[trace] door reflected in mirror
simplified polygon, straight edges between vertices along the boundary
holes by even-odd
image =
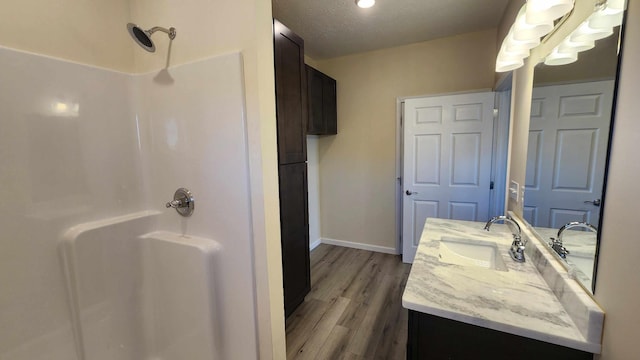
[[[523,215],[525,220],[534,227],[541,239],[551,248],[559,228],[570,222],[588,223],[599,228],[604,197],[604,189],[618,62],[619,26],[612,36],[597,41],[594,49],[579,53],[578,61],[563,66],[550,66],[540,63],[535,67],[529,134]],[[581,228],[565,231],[561,245],[568,251],[564,255],[557,245],[553,251],[583,285],[587,289],[593,291],[595,287],[595,276],[598,242],[597,234]]]

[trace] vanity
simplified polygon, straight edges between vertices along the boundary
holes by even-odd
[[[501,73],[516,69],[515,82],[509,76],[505,77],[512,104],[510,120],[511,144],[505,207],[521,229],[522,242],[508,225],[494,225],[486,232],[484,222],[428,218],[425,223],[402,300],[409,313],[407,351],[407,359],[590,359],[601,352],[604,312],[591,297],[596,288],[602,212],[605,204],[607,168],[615,105],[621,39],[624,28],[625,1],[572,1],[573,9],[559,20],[548,24],[547,35],[540,39],[540,34],[527,32],[538,25],[529,12],[537,11],[531,0],[522,7],[500,49],[496,65]],[[468,220],[480,220],[476,212],[466,217],[450,210],[458,205],[449,201],[447,217]],[[422,178],[404,175],[406,187],[412,187]],[[422,203],[440,205],[439,199],[421,198]],[[460,191],[461,187],[451,186],[450,191]],[[525,262],[520,262],[524,245]],[[412,228],[413,234],[419,234],[419,229]]]
[[[592,299],[526,227],[522,235],[527,242],[524,263],[514,262],[508,254],[513,238],[508,225],[494,224],[489,232],[484,230],[484,223],[466,221],[429,218],[426,222],[402,299],[403,305],[409,312],[407,359],[592,359],[594,353],[600,353],[604,313]]]

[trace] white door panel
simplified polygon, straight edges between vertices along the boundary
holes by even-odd
[[[589,202],[601,198],[612,104],[613,81],[600,81],[580,84],[547,86],[534,88],[533,95],[528,150],[524,215],[526,220],[534,226],[557,228],[571,221],[584,221],[597,224],[600,214],[600,208]]]
[[[416,201],[411,201],[413,210],[411,216],[415,219],[425,219],[429,217],[438,217],[439,211],[439,203],[436,201],[432,201],[414,200]],[[419,221],[414,221],[411,234],[410,238],[412,242],[411,243],[413,247],[417,247],[418,245],[424,224],[424,220],[421,224]]]
[[[403,262],[412,262],[426,218],[433,217],[477,221],[487,221],[489,206],[494,93],[466,94],[442,96],[406,100],[404,106],[403,167]]]

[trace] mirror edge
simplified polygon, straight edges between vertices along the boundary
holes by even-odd
[[[605,169],[603,183],[601,206],[601,214],[598,223],[598,230],[596,240],[596,247],[594,257],[594,265],[592,275],[591,294],[595,295],[597,280],[597,275],[599,264],[599,255],[602,236],[603,222],[606,204],[606,196],[609,172],[609,168],[611,157],[611,153],[616,115],[618,95],[618,91],[620,79],[621,67],[624,50],[624,45],[625,33],[628,11],[625,9],[623,13],[623,20],[620,26],[618,45],[618,54],[616,72],[614,83],[612,103],[611,117],[607,150],[605,164]]]

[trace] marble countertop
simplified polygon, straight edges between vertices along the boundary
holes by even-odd
[[[521,263],[514,262],[508,255],[508,250],[513,238],[506,225],[493,224],[490,232],[483,231],[484,223],[430,218],[426,222],[402,299],[403,306],[408,309],[551,343],[594,353],[599,353],[602,344],[587,341],[563,306],[538,271],[532,261]],[[439,259],[439,243],[442,237],[490,241],[495,241],[508,271],[501,271],[443,263]]]
[[[564,232],[562,238],[563,244],[570,252],[564,260],[559,261],[567,266],[569,274],[588,288],[591,289],[593,268],[595,260],[595,253],[597,245],[597,234],[593,232],[578,231],[570,229]],[[543,239],[546,245],[550,240],[550,238],[557,238],[557,229],[538,227],[532,229]]]

